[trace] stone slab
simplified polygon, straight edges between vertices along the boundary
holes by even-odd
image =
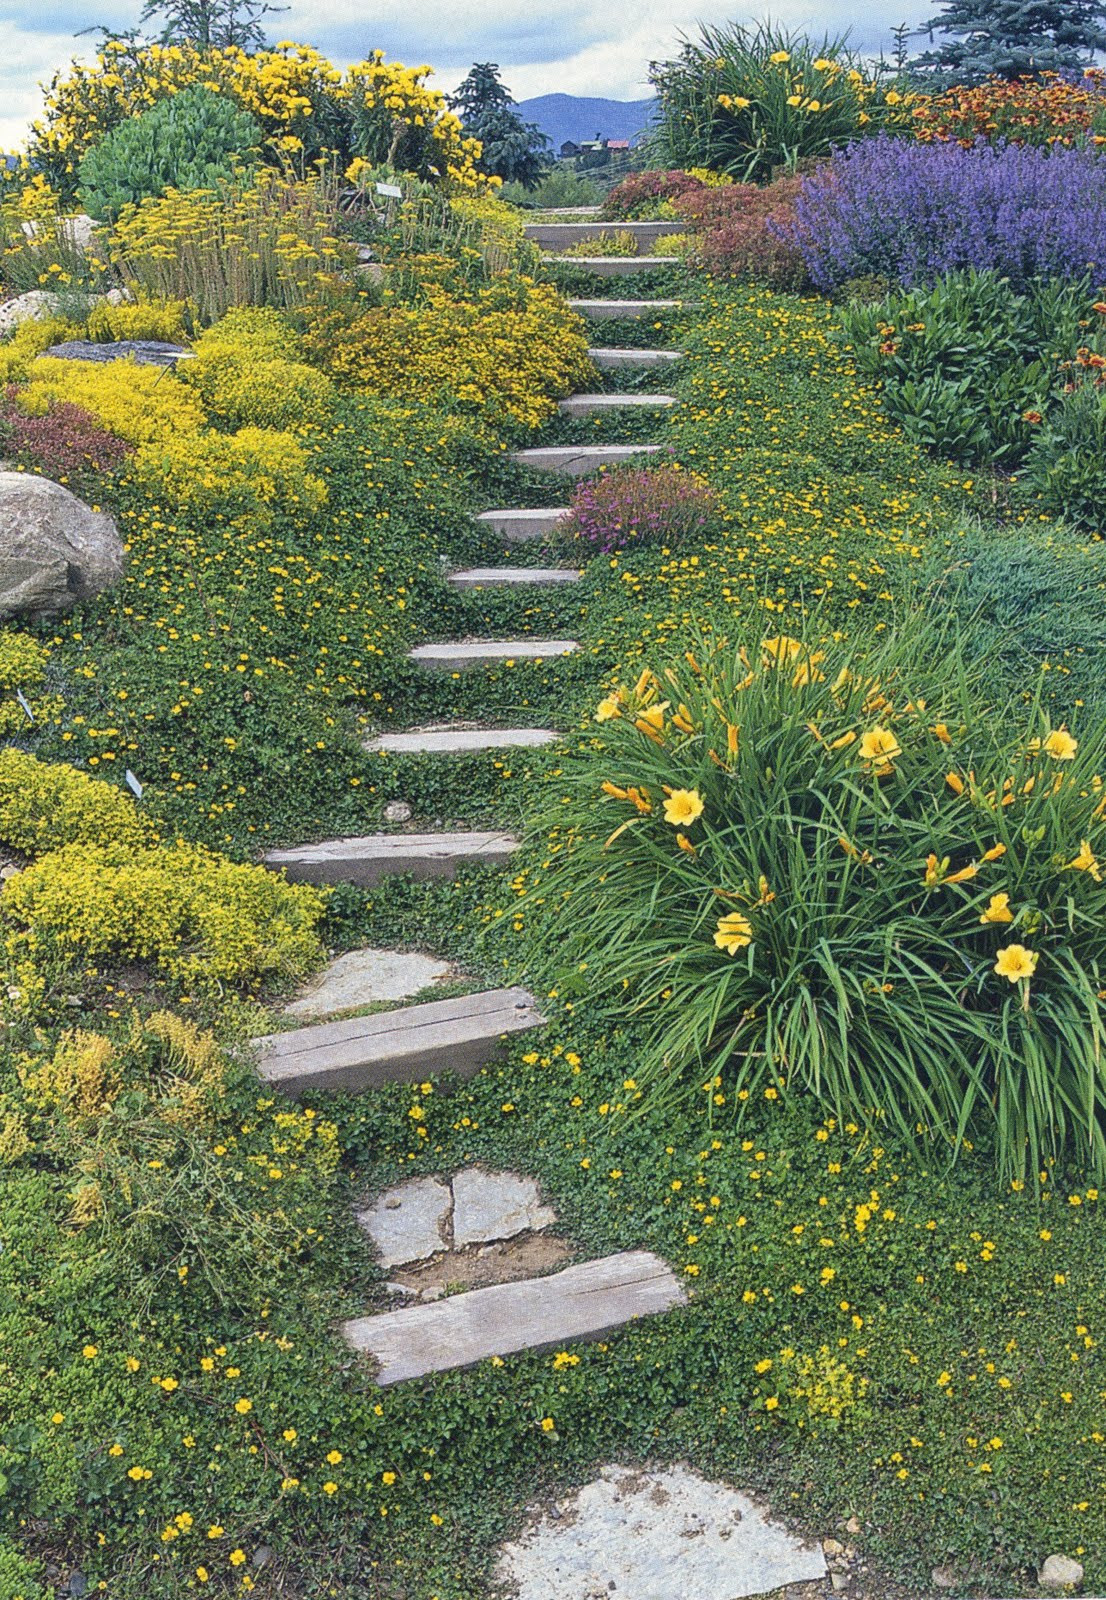
[[[606,466],[618,464],[636,457],[659,453],[663,447],[659,445],[588,445],[580,446],[538,447],[520,450],[512,453],[511,459],[518,465],[537,470],[547,471],[575,477],[582,476]]]
[[[558,409],[564,414],[571,416],[580,416],[611,411],[641,409],[652,410],[668,408],[677,403],[674,396],[662,394],[634,393],[579,393],[560,401]]]
[[[640,1470],[625,1466],[606,1466],[597,1478],[556,1505],[556,1515],[540,1512],[529,1529],[502,1549],[494,1577],[518,1600],[587,1600],[593,1596],[622,1600],[735,1600],[774,1592],[788,1585],[823,1580],[827,1570],[821,1549],[797,1539],[743,1494],[723,1484],[708,1481],[685,1464],[661,1470]]]
[[[502,1053],[505,1035],[542,1026],[545,1022],[532,995],[519,987],[474,994],[256,1038],[253,1042],[259,1054],[258,1075],[274,1088],[289,1094],[326,1089],[360,1090],[391,1082],[414,1082],[449,1070],[469,1078]]]
[[[608,320],[637,319],[667,311],[679,311],[685,308],[685,302],[674,299],[628,300],[572,298],[566,301],[570,308],[586,318],[595,321]]]
[[[439,1371],[468,1366],[492,1356],[546,1348],[579,1339],[602,1337],[636,1318],[665,1311],[684,1302],[684,1291],[667,1263],[648,1251],[622,1253],[571,1267],[547,1277],[482,1288],[426,1304],[348,1321],[343,1331],[350,1346],[373,1356],[380,1363],[375,1381],[384,1386]]]
[[[420,646],[407,653],[410,660],[431,670],[452,671],[487,665],[495,665],[507,660],[533,660],[569,655],[579,649],[575,641],[563,640],[522,639],[518,640],[478,640],[445,642]]]
[[[537,1183],[533,1178],[507,1171],[489,1171],[479,1166],[458,1170],[452,1178],[453,1208],[453,1244],[455,1249],[513,1238],[524,1232],[540,1232],[556,1223],[556,1212],[541,1202]]]
[[[105,364],[119,360],[131,360],[138,364],[172,368],[180,360],[194,359],[194,353],[182,346],[162,341],[127,340],[101,343],[82,340],[71,340],[50,347],[42,353],[47,357],[90,362],[96,364]]]
[[[685,232],[677,220],[667,221],[630,222],[614,221],[565,222],[534,222],[524,225],[524,235],[545,250],[564,250],[582,242],[619,233],[628,233],[635,239],[639,253],[652,249],[658,239]]]
[[[462,831],[443,833],[399,833],[349,837],[267,852],[264,865],[284,872],[289,881],[322,884],[348,882],[370,887],[390,875],[407,873],[420,880],[454,876],[461,866],[476,863],[505,864],[518,846],[518,839],[506,832]]]
[[[284,1015],[308,1019],[331,1017],[343,1012],[366,1006],[409,999],[432,984],[457,977],[457,970],[449,963],[419,952],[406,953],[382,949],[364,948],[345,953],[333,961],[309,990],[284,1008]]]
[[[682,264],[679,256],[639,255],[634,256],[580,257],[560,255],[550,255],[545,258],[548,264],[578,268],[600,278],[608,279]]]
[[[476,521],[509,543],[538,540],[551,532],[559,522],[571,514],[571,507],[555,507],[551,508],[527,508],[492,510],[479,514]]]
[[[473,728],[472,729],[446,727],[382,735],[367,742],[364,748],[371,753],[408,754],[464,754],[504,748],[535,748],[556,742],[561,736],[552,730],[529,728],[501,729]]]
[[[449,1185],[437,1178],[430,1177],[410,1180],[380,1195],[368,1206],[357,1210],[356,1219],[376,1247],[381,1267],[389,1268],[425,1260],[449,1247],[448,1228],[454,1200]]]
[[[587,353],[595,365],[602,369],[613,369],[658,367],[670,364],[683,358],[685,354],[683,350],[592,347]]]
[[[500,567],[463,569],[452,573],[448,580],[453,587],[462,590],[475,590],[499,586],[517,588],[566,585],[578,582],[582,574],[580,569],[554,568],[525,568]]]

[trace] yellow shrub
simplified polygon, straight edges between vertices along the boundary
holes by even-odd
[[[48,649],[29,636],[15,631],[0,631],[0,735],[10,735],[25,731],[29,725],[26,713],[16,697],[16,691],[22,691],[29,704],[36,723],[50,719],[59,713],[62,703],[60,697],[37,694],[45,680]]]
[[[315,513],[328,499],[325,482],[309,472],[309,456],[293,434],[249,426],[232,435],[209,433],[168,439],[141,447],[134,458],[131,472],[144,494],[182,520],[198,526],[213,521],[241,522],[255,533],[268,528],[277,516]]]
[[[44,415],[53,399],[75,403],[94,415],[111,432],[135,445],[198,433],[205,421],[199,398],[172,374],[155,367],[140,365],[129,359],[100,364],[42,356],[31,365],[28,385],[19,393],[18,404],[29,414]]]
[[[0,842],[30,856],[74,844],[97,844],[141,848],[151,844],[157,835],[128,794],[65,763],[50,764],[11,748],[0,750]]]
[[[209,413],[231,427],[254,426],[295,430],[324,424],[337,396],[332,382],[325,374],[297,359],[299,338],[276,313],[263,308],[234,311],[208,331],[196,342],[196,358],[182,370],[182,376],[199,392]]]
[[[29,319],[19,324],[12,337],[0,345],[0,386],[25,380],[33,363],[45,350],[58,343],[83,336],[83,327],[58,316],[39,319]]]
[[[103,1036],[80,1029],[63,1037],[51,1058],[35,1066],[25,1065],[18,1073],[27,1103],[34,1110],[45,1112],[62,1111],[67,1117],[84,1119],[99,1116],[109,1112],[120,1087],[118,1074],[114,1067],[114,1050],[110,1041]]]
[[[169,977],[201,990],[215,991],[225,982],[252,985],[272,976],[298,976],[316,965],[323,954],[315,928],[323,910],[324,895],[314,888],[289,884],[264,868],[233,863],[200,847],[179,843],[170,847],[142,849],[76,844],[51,852],[6,882],[0,896],[0,910],[40,946],[44,943],[83,959],[111,958],[149,962]]]
[[[159,341],[170,343],[181,343],[187,339],[186,322],[190,314],[190,307],[185,300],[141,300],[134,303],[112,304],[105,298],[94,305],[88,319],[88,337],[99,342],[111,342],[120,340]]]

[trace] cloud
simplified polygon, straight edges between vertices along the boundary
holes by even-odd
[[[386,0],[373,6],[369,21],[363,0],[293,0],[288,11],[270,19],[270,38],[305,39],[343,66],[377,48],[408,64],[433,63],[438,86],[453,89],[474,61],[493,60],[500,64],[505,81],[518,100],[553,91],[636,100],[648,92],[648,62],[674,54],[681,33],[695,34],[698,22],[755,21],[761,9],[741,14],[729,0],[638,0],[632,8],[598,0]],[[42,8],[27,0],[8,0],[0,33],[0,148],[18,145],[42,101],[36,86],[75,55],[91,55],[96,41],[72,35],[93,23],[125,27],[135,22],[139,1],[91,6],[91,0],[54,0]],[[816,11],[809,0],[776,0],[771,15],[783,25],[821,34],[851,28],[854,45],[872,54],[889,46],[891,26],[903,19],[903,0],[826,0]]]

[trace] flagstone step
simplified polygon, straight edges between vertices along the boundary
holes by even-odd
[[[572,1340],[603,1337],[639,1317],[657,1314],[684,1303],[685,1293],[669,1266],[650,1251],[622,1253],[572,1266],[546,1277],[528,1279],[476,1289],[427,1303],[347,1321],[343,1330],[348,1343],[356,1350],[374,1356],[379,1364],[375,1380],[381,1386],[473,1364],[486,1358],[563,1345]]]
[[[509,543],[534,541],[542,538],[553,530],[560,521],[571,514],[571,507],[554,507],[550,508],[523,508],[490,510],[478,515],[475,520]]]
[[[447,580],[454,587],[461,590],[480,589],[497,586],[519,587],[536,586],[554,586],[578,582],[582,575],[581,569],[553,568],[498,567],[465,569],[451,574]]]
[[[686,302],[675,299],[631,300],[571,298],[567,301],[569,307],[580,315],[593,321],[631,319],[637,319],[667,311],[678,311],[685,308]]]
[[[338,1015],[382,1003],[396,1004],[410,999],[431,986],[458,979],[463,975],[452,964],[421,952],[405,952],[367,947],[347,952],[335,958],[299,997],[285,1006],[282,1014],[309,1022],[319,1022]]]
[[[580,257],[561,255],[550,255],[544,258],[548,265],[577,267],[597,277],[605,279],[630,275],[639,272],[681,265],[681,258],[677,256],[641,255],[636,256]]]
[[[604,370],[616,370],[626,368],[663,366],[682,359],[686,353],[682,350],[593,347],[587,353],[595,365]]]
[[[589,217],[598,216],[602,207],[598,205],[582,206],[546,207],[536,213],[539,220],[549,217],[567,216],[576,217]]]
[[[422,730],[381,735],[367,742],[364,748],[371,753],[408,754],[462,754],[514,747],[534,748],[556,742],[561,736],[553,730],[530,728],[468,728],[446,725]]]
[[[291,1095],[326,1089],[362,1090],[391,1082],[415,1082],[447,1070],[469,1078],[502,1054],[506,1035],[543,1026],[545,1022],[531,993],[518,987],[483,992],[260,1037],[252,1041],[259,1054],[258,1075],[274,1088]]]
[[[422,645],[408,652],[408,659],[430,670],[443,671],[460,671],[479,666],[487,666],[515,660],[539,660],[572,654],[578,649],[577,642],[569,640],[528,639],[514,640],[476,640],[454,641]]]
[[[475,864],[505,865],[518,846],[518,839],[506,832],[462,831],[438,833],[394,833],[342,838],[297,847],[271,850],[264,858],[266,867],[284,872],[289,881],[324,885],[345,882],[371,887],[390,875],[409,874],[418,880],[453,877],[463,867]]]
[[[680,234],[685,231],[677,221],[625,222],[614,221],[558,222],[538,221],[524,225],[524,236],[546,250],[560,251],[579,243],[616,234],[629,234],[635,239],[639,252],[643,253],[653,248],[659,238]]]
[[[559,402],[559,411],[570,416],[580,416],[618,410],[649,409],[663,409],[677,404],[674,396],[662,394],[634,393],[577,393]]]
[[[637,457],[660,452],[663,446],[643,444],[639,445],[594,445],[529,448],[513,452],[510,459],[518,465],[574,477],[583,476],[600,468],[618,464]]]

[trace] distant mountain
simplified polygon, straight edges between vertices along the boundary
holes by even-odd
[[[626,139],[636,142],[650,120],[657,102],[652,98],[627,102],[612,99],[581,97],[563,93],[553,93],[520,102],[519,110],[525,120],[536,124],[550,139],[556,152],[565,141],[581,142],[597,138]]]

